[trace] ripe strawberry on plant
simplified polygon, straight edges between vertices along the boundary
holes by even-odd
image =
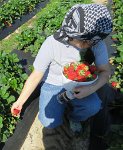
[[[111,83],[112,87],[117,88],[119,88],[119,83],[114,81],[112,82]]]

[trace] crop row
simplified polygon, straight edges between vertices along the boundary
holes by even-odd
[[[36,5],[37,4],[42,1],[45,1],[43,0],[9,0],[0,7],[0,29],[4,28],[6,26],[12,26],[12,22],[13,24],[16,19],[20,19],[22,15],[23,15],[29,12],[33,11]]]

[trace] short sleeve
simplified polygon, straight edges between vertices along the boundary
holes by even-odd
[[[33,65],[34,69],[40,71],[44,73],[48,67],[52,60],[53,56],[53,51],[51,43],[51,37],[48,37],[44,42],[39,50],[39,51],[33,63]]]
[[[95,58],[95,65],[98,66],[106,64],[108,64],[108,56],[107,47],[104,41],[101,41],[93,47],[92,50],[94,54]]]

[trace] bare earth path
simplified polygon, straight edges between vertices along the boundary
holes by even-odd
[[[44,148],[41,138],[42,140],[42,129],[43,127],[40,123],[37,116],[36,117],[29,131],[26,139],[21,148],[21,150],[29,150],[27,149],[32,150],[44,150]]]
[[[43,127],[40,123],[37,116],[36,117],[31,127],[29,132],[28,133],[27,137],[20,150],[67,150],[87,150],[88,144],[88,138],[84,138],[79,136],[80,137],[75,137],[71,135],[68,136],[68,133],[66,133],[65,129],[61,128],[63,129],[58,128],[57,132],[51,131],[45,131],[44,133],[43,128]],[[60,135],[60,130],[61,130],[61,134]],[[63,135],[62,133],[63,130]]]

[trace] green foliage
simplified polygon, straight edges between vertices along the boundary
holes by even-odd
[[[112,45],[115,46],[116,50],[115,56],[111,58],[112,65],[116,66],[115,67],[115,70],[113,75],[112,76],[110,80],[110,82],[114,81],[118,83],[118,89],[116,89],[122,93],[123,93],[123,16],[123,2],[118,0],[113,0],[113,3],[112,7],[114,16],[113,23],[114,27],[113,28],[115,33],[114,34],[112,37],[112,40],[113,38],[115,44]],[[110,139],[110,146],[111,144],[110,150],[122,150],[123,148],[123,124],[115,124],[117,125],[112,125],[112,131],[109,136],[108,139]],[[123,115],[123,111],[120,110],[120,106],[121,108],[123,104],[123,102],[122,98],[120,102],[118,101],[119,108],[118,111],[120,112],[120,116],[122,119]],[[115,104],[116,106],[117,104],[117,100]]]
[[[11,114],[10,109],[12,104],[16,99],[20,93],[22,89],[24,81],[27,79],[27,75],[28,74],[24,73],[22,66],[19,63],[19,59],[18,59],[16,54],[12,54],[6,53],[2,51],[0,51],[0,140],[1,142],[5,142],[7,138],[11,135],[12,135],[13,132],[18,119],[13,117]]]
[[[118,82],[119,86],[119,89],[122,93],[123,91],[123,16],[122,18],[123,14],[123,8],[122,1],[114,0],[113,1],[113,7],[112,5],[113,13],[114,17],[113,22],[115,34],[112,37],[113,41],[114,39],[115,44],[112,45],[116,47],[116,53],[114,57],[112,58],[113,62],[113,65],[117,66],[116,67],[115,71],[110,81],[114,81]]]
[[[44,41],[46,37],[42,35],[40,35],[41,33],[38,29],[38,31],[34,28],[35,29],[31,28],[33,29],[28,29],[24,30],[21,34],[21,37],[20,35],[16,37],[19,42],[18,48],[19,50],[24,49],[26,53],[27,52],[30,51],[32,54],[32,56],[35,56],[37,53],[41,45]]]
[[[39,49],[41,45],[47,37],[51,35],[57,30],[61,27],[62,23],[63,20],[66,13],[74,4],[81,3],[88,3],[92,1],[88,0],[70,0],[72,1],[64,0],[51,0],[49,4],[44,8],[38,16],[38,18],[35,27],[30,29],[31,28],[28,28],[22,31],[21,36],[20,34],[17,38],[19,43],[18,48],[20,50],[22,49],[26,51],[30,51],[34,57],[35,56],[36,56]]]
[[[37,3],[41,2],[42,1],[44,0],[9,0],[9,1],[3,4],[0,8],[0,20],[1,24],[0,25],[0,29],[1,29],[6,26],[11,26],[14,21],[14,20],[22,18],[21,17],[21,16],[29,12],[33,11]]]

